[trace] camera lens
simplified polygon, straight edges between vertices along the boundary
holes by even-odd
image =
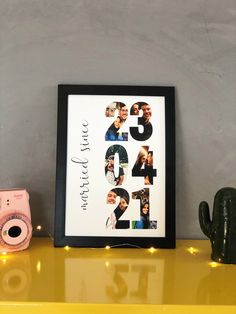
[[[22,231],[20,227],[18,226],[12,226],[8,231],[8,235],[13,238],[14,238],[18,237],[21,233]]]

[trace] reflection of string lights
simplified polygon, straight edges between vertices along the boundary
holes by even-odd
[[[209,262],[208,264],[211,268],[215,268],[221,266],[221,264],[216,262]]]
[[[190,254],[195,255],[200,251],[198,249],[193,247],[189,247],[187,250]]]
[[[70,247],[69,246],[65,246],[64,249],[67,251],[69,251]]]
[[[107,260],[105,263],[106,268],[109,268],[110,264]]]
[[[1,252],[0,258],[3,264],[6,264],[7,260],[9,256],[8,254],[7,256],[7,252],[3,251],[4,252]]]
[[[41,270],[41,263],[42,262],[38,261],[36,267],[37,272],[39,273]]]
[[[0,257],[3,264],[6,264],[7,258],[8,258],[7,253],[8,252],[3,251],[2,253],[1,251],[1,256]]]

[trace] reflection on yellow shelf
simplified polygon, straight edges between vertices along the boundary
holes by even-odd
[[[36,265],[36,269],[38,273],[41,271],[41,263],[39,260]]]
[[[236,311],[236,291],[235,287],[236,265],[226,265],[213,262],[210,259],[211,250],[209,241],[198,240],[192,241],[177,241],[177,249],[139,249],[117,248],[108,250],[65,247],[66,248],[54,248],[51,238],[33,238],[28,250],[21,252],[0,255],[0,307],[6,304],[20,304],[24,302],[63,304],[81,304],[130,305],[142,305],[139,309],[146,313],[146,306],[156,306],[156,309],[163,305],[166,309],[170,306],[180,306],[184,314],[182,306],[206,306],[211,305],[211,309],[217,310],[214,306],[220,305]]]
[[[221,266],[222,266],[222,264],[215,262],[209,262],[208,265],[213,268],[215,268]]]
[[[192,247],[187,248],[187,250],[190,254],[195,255],[199,252],[199,249],[196,248],[191,246]]]
[[[88,299],[95,303],[148,303],[161,302],[164,270],[164,259],[154,260],[141,256],[137,258],[125,256],[123,256],[114,249],[111,253],[115,256],[103,256],[92,258],[87,254],[80,258],[76,258],[72,255],[65,260],[64,268],[65,288],[65,302],[88,302]]]

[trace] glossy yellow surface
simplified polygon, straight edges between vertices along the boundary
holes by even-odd
[[[48,238],[33,238],[28,250],[21,252],[0,255],[0,313],[78,313],[78,309],[83,313],[125,313],[196,313],[236,313],[236,265],[228,265],[212,263],[210,256],[210,243],[206,240],[178,240],[176,250],[168,249],[149,250],[145,249],[112,249],[54,248],[52,240]]]

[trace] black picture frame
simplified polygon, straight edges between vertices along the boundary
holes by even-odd
[[[59,247],[67,246],[78,247],[136,247],[175,248],[175,109],[175,89],[171,86],[133,86],[111,85],[74,85],[60,84],[58,88],[57,152],[56,177],[55,217],[54,234],[54,246]],[[139,152],[145,147],[147,154],[152,153],[153,159],[160,158],[157,165],[152,167],[152,183],[146,183],[148,162],[146,158],[137,174],[133,169],[138,160],[125,160],[121,166],[121,156],[119,151],[119,171],[122,167],[126,172],[125,163],[129,166],[126,174],[129,180],[134,180],[128,185],[131,190],[132,183],[142,179],[144,183],[137,192],[142,191],[142,196],[137,196],[134,191],[128,191],[130,204],[137,205],[140,200],[140,219],[143,224],[140,231],[135,224],[140,220],[123,219],[129,221],[129,225],[117,227],[120,220],[116,214],[108,219],[115,218],[109,231],[105,227],[94,224],[104,215],[103,208],[108,214],[108,209],[115,206],[105,202],[107,193],[103,194],[104,206],[92,206],[86,207],[89,202],[83,196],[88,198],[91,194],[91,203],[102,204],[101,189],[106,189],[107,182],[104,170],[104,163],[100,162],[95,170],[88,173],[89,163],[91,159],[102,160],[103,156],[107,164],[111,161],[104,153],[108,146],[116,153],[124,144],[128,156],[135,150]],[[132,118],[131,126],[123,132],[118,132],[123,136],[122,140],[114,139],[107,139],[105,135],[109,134],[108,127],[115,117],[119,119],[119,127]],[[111,186],[111,191],[119,192],[115,203],[123,197],[126,184],[114,182]],[[150,134],[143,139],[143,134],[148,134],[147,123],[148,119],[144,114],[146,108],[143,104],[150,106],[152,110],[151,123],[152,129]],[[145,197],[148,201],[148,227],[144,227],[141,204],[143,204]],[[69,154],[75,148],[84,153],[90,154],[88,158]],[[121,120],[122,103],[128,110],[128,118]],[[135,117],[131,109],[137,102],[139,115]],[[107,106],[112,104],[115,116],[107,114]],[[152,221],[150,208],[155,211],[158,218]],[[84,114],[91,118],[92,123],[83,117]],[[160,190],[160,197],[154,200],[154,194],[158,194]],[[101,131],[105,122],[107,132]],[[92,134],[92,140],[88,139],[88,135]],[[90,165],[94,168],[94,161],[91,161]],[[91,189],[87,194],[87,184]],[[86,215],[91,218],[87,223]],[[86,165],[81,162],[86,159]],[[159,207],[160,198],[163,201]],[[133,127],[134,121],[138,124]],[[126,139],[123,135],[130,136]],[[86,186],[86,191],[81,188]],[[77,225],[81,224],[78,231]],[[113,184],[121,184],[114,187]],[[150,146],[148,141],[152,141]],[[150,204],[155,204],[151,208]],[[75,175],[76,170],[79,174]]]

